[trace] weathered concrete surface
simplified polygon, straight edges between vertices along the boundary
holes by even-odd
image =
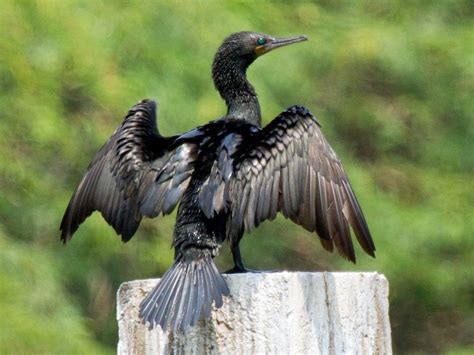
[[[225,275],[232,295],[219,310],[213,312],[212,320],[202,321],[195,327],[190,328],[185,334],[164,334],[160,328],[150,331],[138,320],[138,306],[147,293],[154,287],[159,279],[127,282],[121,285],[118,294],[117,318],[119,323],[118,354],[165,354],[169,353],[206,354],[391,354],[391,334],[388,312],[388,282],[384,276],[376,273],[331,273],[284,272],[276,273]]]

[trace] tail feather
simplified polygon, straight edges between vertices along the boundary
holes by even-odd
[[[163,276],[158,284],[141,303],[139,314],[144,323],[148,323],[150,330],[159,324],[164,331],[169,328],[175,331],[182,331],[189,326],[193,326],[201,319],[210,317],[213,302],[217,308],[223,306],[223,296],[229,296],[229,290],[225,281],[215,265],[210,254],[206,254],[195,260],[178,259],[174,264]]]
[[[140,305],[140,314],[148,314],[149,319],[156,319],[158,315],[156,314],[162,309],[154,306],[156,304],[164,304],[166,295],[170,294],[172,290],[178,279],[179,273],[172,274],[169,269],[163,276],[162,280],[167,282],[160,282],[161,288],[159,293],[156,286],[150,293]],[[152,329],[155,325],[150,322],[150,326]]]
[[[176,281],[172,287],[167,291],[164,291],[164,299],[161,307],[157,307],[158,311],[155,319],[161,319],[163,322],[156,322],[161,325],[163,329],[167,329],[173,318],[174,314],[174,309],[178,307],[177,303],[181,300],[181,296],[180,292],[182,289],[182,285],[186,277],[182,277],[181,275],[177,275]],[[183,274],[186,275],[186,270],[181,270],[181,272],[184,271]],[[155,307],[160,304],[156,303]],[[180,268],[183,269],[188,269],[186,268]]]
[[[195,274],[193,269],[192,271],[192,277],[188,277],[188,285],[187,283],[188,288],[186,292],[188,296],[188,300],[187,303],[183,301],[185,306],[182,309],[183,314],[181,315],[185,318],[183,320],[183,324],[192,324],[193,307],[195,307],[195,303],[197,298],[197,290],[195,286]]]
[[[204,296],[204,301],[202,307],[202,312],[201,310],[202,317],[206,319],[210,317],[211,309],[212,304],[205,302],[205,300],[211,299],[213,298],[212,293],[211,287],[212,287],[210,280],[206,273],[206,269],[204,267],[203,272]]]

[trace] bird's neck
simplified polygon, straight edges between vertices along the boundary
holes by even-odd
[[[261,118],[260,107],[255,90],[246,77],[246,70],[249,64],[241,61],[233,61],[226,58],[222,58],[216,57],[213,67],[213,75],[214,83],[221,96],[225,100],[227,107],[227,117],[244,120],[260,127],[261,125]]]
[[[249,91],[245,90],[246,91],[242,90],[241,94],[236,97],[232,97],[228,98],[224,97],[227,105],[227,116],[233,118],[242,119],[259,127],[261,126],[261,116],[260,107],[258,99],[256,95],[252,95],[244,96]],[[254,89],[248,82],[249,88]]]

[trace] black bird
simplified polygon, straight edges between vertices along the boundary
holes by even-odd
[[[317,233],[324,248],[332,252],[335,247],[343,257],[355,262],[355,255],[350,233],[350,225],[364,251],[374,257],[375,247],[360,207],[340,162],[322,134],[317,119],[303,106],[291,106],[262,129],[259,103],[254,88],[246,78],[246,70],[256,58],[276,48],[307,40],[305,36],[277,39],[261,33],[239,32],[227,37],[216,53],[212,68],[212,76],[217,89],[227,105],[227,115],[179,136],[162,137],[156,125],[156,103],[145,99],[129,111],[122,124],[98,152],[71,198],[61,224],[61,240],[66,243],[84,220],[97,209],[125,242],[133,236],[143,216],[151,217],[168,214],[179,204],[173,239],[175,262],[140,305],[140,316],[152,329],[157,323],[164,329],[181,330],[210,315],[212,304],[220,308],[229,290],[213,261],[225,239],[230,243],[235,265],[231,272],[245,272],[238,246],[244,232],[253,229],[265,220],[273,220],[278,212],[308,230]]]

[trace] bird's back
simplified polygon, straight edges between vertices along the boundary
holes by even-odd
[[[232,166],[232,152],[236,150],[240,143],[242,135],[248,136],[257,131],[257,127],[242,120],[222,118],[198,128],[202,136],[194,172],[188,187],[181,200],[178,210],[174,234],[173,244],[176,248],[176,254],[180,253],[186,248],[193,245],[197,245],[201,247],[218,248],[226,238],[225,232],[226,212],[212,213],[215,208],[221,210],[217,205],[226,201],[217,201],[206,196],[207,191],[214,191],[217,187],[212,185],[223,179],[223,166],[227,168]],[[223,151],[227,152],[226,158],[223,162]]]

